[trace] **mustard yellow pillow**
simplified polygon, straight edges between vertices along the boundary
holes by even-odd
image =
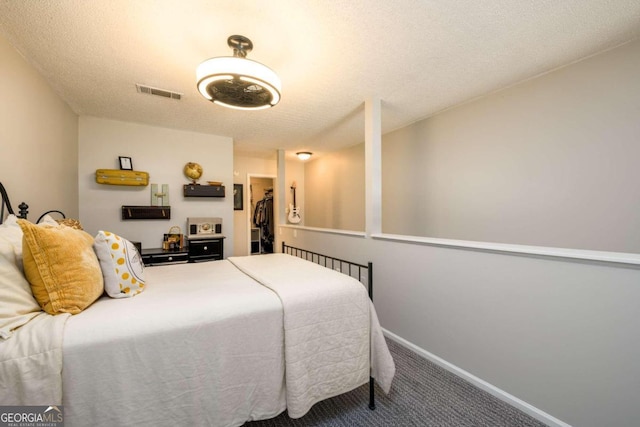
[[[25,275],[30,284],[34,296],[43,310],[50,314],[66,313],[77,314],[87,307],[102,295],[104,290],[102,274],[98,260],[92,247],[93,239],[88,233],[65,226],[37,226],[25,220],[19,220],[18,222],[23,231],[23,260]]]

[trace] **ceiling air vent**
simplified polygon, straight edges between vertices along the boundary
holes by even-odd
[[[163,89],[147,86],[139,84],[136,84],[136,88],[139,93],[153,95],[173,99],[177,100],[181,100],[183,94]]]

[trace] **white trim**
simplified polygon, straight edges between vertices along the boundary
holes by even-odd
[[[404,339],[383,328],[384,335],[401,345],[417,353],[421,356],[459,377],[467,381],[492,395],[551,427],[571,427],[570,425],[531,405],[491,384],[452,364]]]
[[[640,265],[640,254],[599,251],[535,246],[520,245],[497,243],[459,240],[387,234],[373,234],[371,237],[375,239],[431,245],[471,249],[478,249],[499,252],[515,253],[584,260],[637,265]]]
[[[290,228],[296,230],[302,230],[309,231],[343,235],[359,237],[366,237],[365,232],[361,231],[355,231],[335,229],[324,228],[314,227],[302,226],[287,224],[281,224],[277,226],[279,227],[286,228]]]
[[[447,239],[389,234],[372,234],[368,236],[365,232],[333,229],[282,224],[280,227],[332,234],[359,237],[370,237],[374,239],[426,245],[450,247],[454,248],[482,250],[496,252],[509,253],[581,260],[640,266],[640,254],[562,248],[508,244],[487,242]]]

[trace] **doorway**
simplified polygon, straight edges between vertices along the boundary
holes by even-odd
[[[274,200],[275,177],[270,175],[256,175],[248,174],[248,196],[249,216],[248,223],[249,249],[248,253],[251,255],[270,253],[274,253],[275,231]]]

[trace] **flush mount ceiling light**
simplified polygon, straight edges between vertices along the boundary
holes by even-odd
[[[280,100],[281,83],[279,78],[273,70],[258,62],[246,59],[247,53],[251,51],[253,47],[252,41],[242,35],[232,35],[227,39],[228,46],[233,49],[234,57],[219,57],[211,58],[201,63],[196,70],[197,88],[203,97],[216,104],[231,108],[247,110],[265,109],[275,106]]]
[[[296,154],[299,159],[305,161],[303,160],[308,160],[312,155],[312,153],[310,152],[297,152]]]

